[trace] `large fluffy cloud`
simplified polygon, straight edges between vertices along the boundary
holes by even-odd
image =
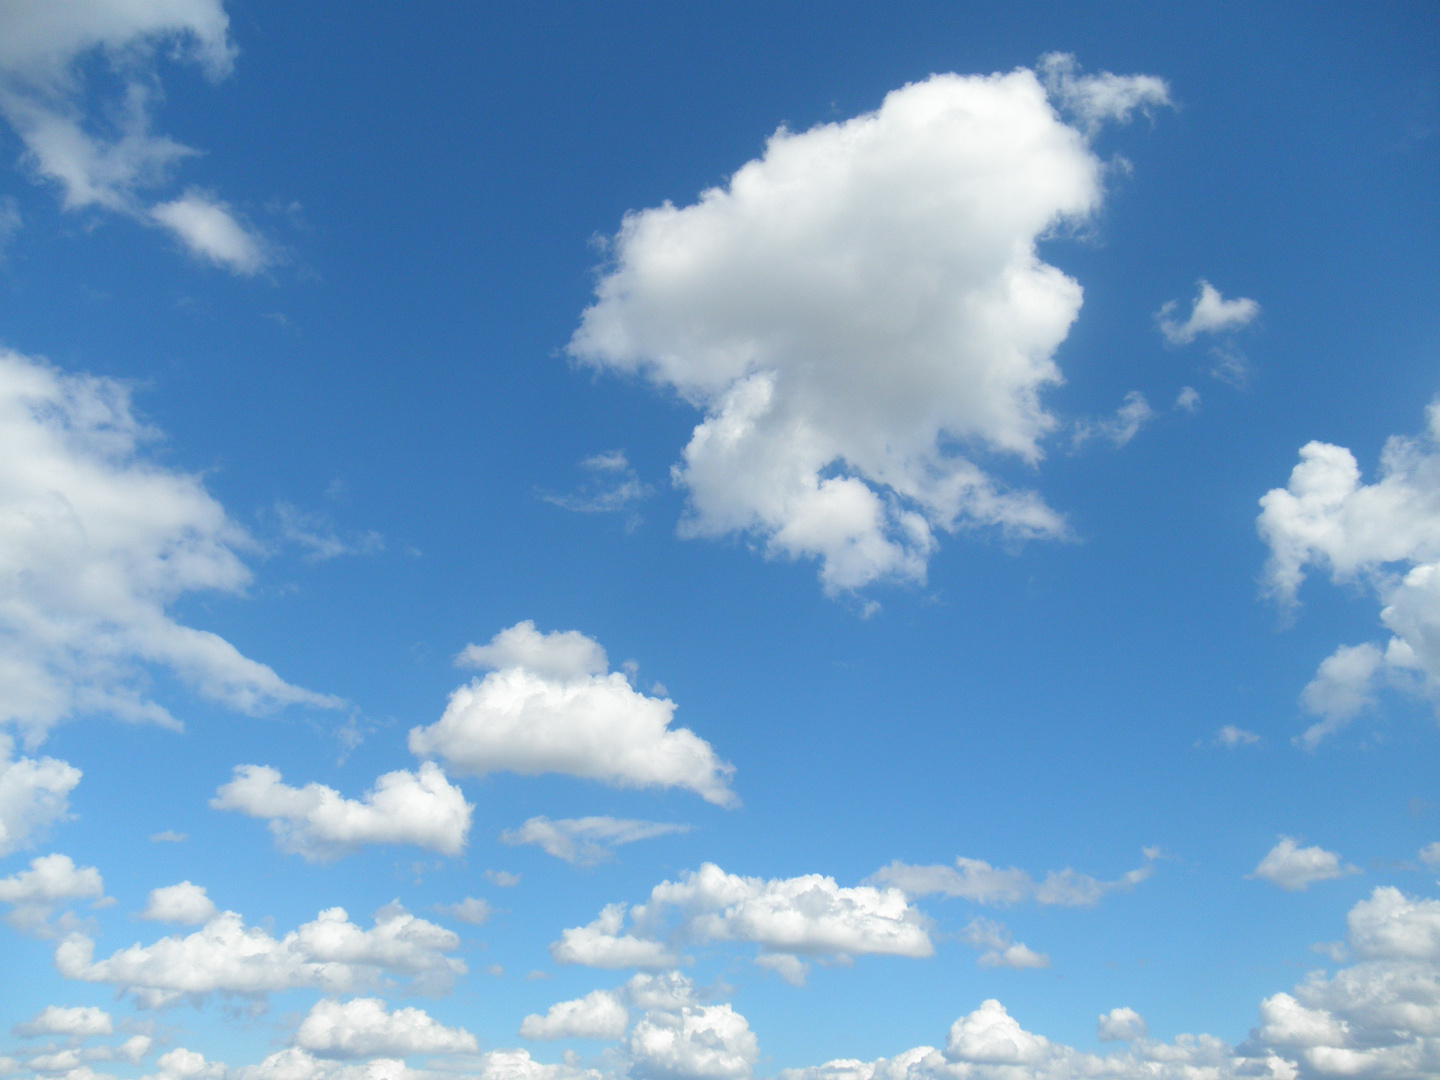
[[[158,663],[207,698],[254,715],[290,703],[332,707],[337,701],[288,684],[267,666],[245,657],[218,635],[179,624],[166,611],[181,596],[198,591],[241,592],[251,577],[239,554],[254,545],[194,476],[159,466],[145,457],[141,448],[156,435],[134,415],[126,386],[112,380],[68,375],[12,352],[0,352],[0,686],[0,722],[18,725],[33,745],[52,724],[76,713],[108,713],[125,719],[180,726],[165,708],[145,695],[143,667]]]
[[[1382,450],[1378,480],[1366,485],[1354,455],[1346,448],[1317,441],[1306,444],[1285,488],[1273,489],[1262,498],[1258,529],[1271,550],[1264,577],[1270,592],[1284,607],[1294,608],[1300,586],[1310,568],[1327,572],[1335,583],[1364,585],[1381,603],[1380,620],[1390,635],[1388,640],[1341,646],[1324,662],[1301,696],[1306,709],[1320,718],[1297,740],[1310,749],[1342,728],[1372,702],[1379,680],[1432,696],[1440,689],[1440,404],[1427,408],[1428,430],[1422,438],[1391,436]]]
[[[748,878],[726,873],[710,863],[654,887],[646,903],[629,909],[630,928],[624,930],[625,906],[612,904],[589,926],[567,929],[550,950],[557,962],[606,967],[659,967],[672,965],[677,957],[667,943],[751,942],[777,955],[842,956],[881,954],[922,957],[933,954],[927,917],[908,904],[900,889],[868,886],[841,887],[831,878],[813,874],[785,879]]]
[[[42,837],[51,824],[66,817],[68,812],[67,796],[79,782],[82,772],[66,762],[49,757],[38,759],[13,757],[13,738],[0,733],[0,857],[30,845]]]
[[[990,525],[1018,538],[1064,534],[1063,519],[1032,492],[1008,490],[976,464],[980,454],[998,452],[1032,464],[1042,457],[1041,441],[1058,423],[1039,400],[1042,390],[1062,380],[1052,357],[1081,308],[1081,286],[1036,255],[1036,239],[1086,221],[1102,204],[1104,167],[1088,146],[1088,131],[1099,121],[1167,100],[1165,84],[1154,77],[1080,76],[1068,58],[1054,56],[1045,67],[1053,95],[1083,121],[1084,131],[1061,120],[1034,71],[982,77],[938,75],[891,92],[876,112],[796,133],[779,129],[763,154],[686,208],[666,205],[628,214],[610,247],[611,259],[568,347],[572,357],[599,368],[641,374],[705,412],[672,475],[690,497],[683,535],[755,534],[777,555],[820,558],[822,580],[829,590],[852,589],[881,578],[923,579],[937,530]]]
[[[437,1022],[421,1009],[410,1007],[387,1011],[384,1001],[374,998],[356,998],[344,1003],[328,998],[315,1003],[296,1031],[293,1043],[302,1049],[323,1056],[343,1058],[378,1057],[400,1058],[415,1054],[446,1054],[478,1051],[477,1038],[462,1028],[451,1028]]]
[[[689,729],[670,727],[676,705],[666,698],[648,696],[634,689],[621,672],[609,672],[605,651],[595,641],[575,631],[540,634],[528,619],[500,633],[486,646],[471,645],[458,657],[461,663],[495,669],[454,692],[439,722],[410,730],[409,747],[417,756],[440,756],[456,771],[477,775],[506,770],[530,776],[554,771],[625,787],[682,787],[722,806],[737,802],[727,783],[733,767],[720,760],[710,745]]]
[[[237,766],[233,780],[219,788],[210,805],[217,809],[237,810],[267,820],[280,848],[313,861],[328,861],[370,843],[410,844],[457,856],[464,848],[473,810],[458,787],[449,782],[438,765],[426,761],[416,773],[398,770],[382,775],[361,800],[345,799],[335,789],[313,782],[300,789],[282,783],[280,772],[266,766]]]
[[[164,1006],[187,996],[197,999],[213,993],[257,996],[295,988],[317,988],[330,993],[348,993],[387,985],[391,977],[404,977],[415,990],[441,991],[467,970],[463,962],[447,955],[461,946],[455,933],[412,915],[395,903],[377,911],[373,928],[366,930],[351,922],[343,908],[322,910],[316,919],[277,939],[264,929],[245,925],[239,913],[224,911],[191,935],[166,937],[146,947],[138,943],[98,961],[94,959],[94,941],[77,933],[60,942],[55,954],[56,969],[67,978],[113,985],[146,1006]]]
[[[101,207],[168,229],[196,256],[241,274],[254,274],[271,260],[267,245],[218,198],[193,189],[175,199],[147,207],[139,193],[165,183],[175,164],[195,151],[150,130],[152,107],[161,95],[153,58],[162,46],[174,57],[197,63],[210,78],[218,80],[230,73],[235,52],[222,0],[84,0],[80,2],[0,5],[0,113],[23,141],[29,166],[40,176],[59,185],[66,209]],[[124,88],[101,108],[87,114],[86,60],[99,58]]]

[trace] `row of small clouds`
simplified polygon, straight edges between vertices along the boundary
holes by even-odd
[[[1262,998],[1250,1037],[1235,1047],[1209,1035],[1180,1035],[1169,1043],[1151,1038],[1143,1015],[1121,1005],[1097,1016],[1096,1039],[1120,1047],[1100,1055],[1072,1048],[1025,1029],[998,1000],[987,1000],[952,1024],[942,1047],[923,1045],[872,1061],[841,1059],[781,1073],[785,1080],[871,1080],[902,1075],[928,1080],[963,1075],[989,1080],[1026,1076],[1071,1080],[1102,1075],[1120,1080],[1206,1076],[1226,1080],[1243,1077],[1430,1076],[1440,1063],[1434,1034],[1440,1013],[1440,901],[1411,897],[1394,888],[1381,886],[1350,908],[1344,947],[1357,961],[1332,973],[1313,971],[1297,987]],[[339,999],[366,967],[412,973],[435,970],[434,957],[454,948],[446,932],[393,909],[380,913],[374,931],[361,931],[336,911],[321,916],[346,936],[306,935],[313,923],[280,940],[251,927],[250,934],[277,962],[264,969],[310,987],[320,981],[306,966],[342,941],[348,960],[331,973],[325,993],[296,1024],[287,1046],[257,1065],[230,1069],[182,1047],[159,1056],[155,1079],[304,1080],[423,1080],[429,1073],[408,1068],[402,1059],[415,1055],[451,1057],[446,1073],[486,1080],[600,1080],[601,1073],[571,1064],[541,1065],[524,1050],[478,1051],[478,1040],[466,1029],[443,1024],[418,1007],[392,1008],[373,995]],[[517,1033],[526,1040],[583,1039],[615,1044],[608,1060],[616,1075],[675,1080],[746,1080],[760,1059],[759,1040],[743,1015],[677,970],[637,974],[615,987],[598,989],[524,1017]],[[93,1006],[50,1006],[14,1029],[19,1038],[64,1037],[71,1048],[30,1054],[31,1069],[121,1058],[138,1061],[151,1051],[151,1039],[138,1035],[120,1046],[83,1047],[87,1041],[112,1037],[117,1027],[108,1012]],[[1017,953],[1032,967],[1041,959],[1016,945],[999,925],[976,920],[965,933],[978,946]],[[184,938],[199,964],[190,985],[202,987],[214,971],[218,936]],[[157,974],[180,955],[172,945],[169,953],[126,957],[130,966]],[[384,926],[391,935],[383,952],[371,940]],[[67,954],[61,970],[85,971]]]

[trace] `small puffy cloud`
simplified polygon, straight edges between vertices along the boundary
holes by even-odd
[[[685,1005],[675,1009],[652,1009],[635,1025],[626,1043],[631,1075],[644,1080],[740,1080],[749,1076],[758,1057],[758,1043],[745,1018],[728,1004],[715,1005]]]
[[[1267,880],[1288,891],[1303,890],[1316,881],[1328,880],[1360,872],[1356,867],[1342,863],[1339,855],[1316,846],[1301,848],[1295,839],[1282,835],[1276,844],[1257,865],[1251,877]]]
[[[923,580],[939,532],[984,527],[1014,538],[1062,537],[1066,522],[1034,492],[1008,490],[978,463],[979,454],[1007,455],[1032,464],[1042,458],[1041,441],[1058,426],[1039,396],[1063,378],[1053,358],[1081,307],[1081,285],[1038,257],[1037,240],[1089,221],[1103,204],[1105,167],[1088,145],[1094,124],[1165,100],[1164,83],[1151,77],[1077,76],[1072,66],[1050,64],[1051,91],[1082,120],[1082,129],[1063,122],[1033,70],[986,76],[935,75],[889,93],[876,111],[802,132],[776,131],[763,153],[689,206],[662,205],[627,214],[608,249],[610,259],[567,349],[573,358],[602,370],[641,374],[703,413],[671,476],[689,497],[682,536],[754,535],[773,556],[817,559],[826,591],[853,590],[882,579]]]
[[[68,817],[68,795],[80,781],[82,774],[80,770],[63,761],[48,757],[39,759],[13,757],[13,739],[0,733],[0,856],[31,846],[45,835],[50,825]]]
[[[1154,418],[1155,413],[1143,395],[1137,391],[1130,391],[1113,417],[1104,420],[1082,421],[1076,424],[1072,442],[1076,448],[1092,438],[1104,438],[1120,448],[1132,440],[1144,423]]]
[[[385,1002],[375,998],[356,998],[344,1003],[326,998],[314,1005],[299,1026],[293,1040],[295,1046],[320,1056],[340,1058],[382,1057],[401,1058],[414,1054],[447,1054],[479,1051],[475,1036],[461,1028],[450,1028],[439,1023],[422,1010],[410,1007],[387,1012]]]
[[[157,435],[134,415],[127,386],[114,380],[64,373],[15,353],[0,351],[0,581],[5,582],[0,614],[0,681],[7,689],[0,706],[0,722],[18,726],[34,746],[53,725],[73,715],[107,713],[125,720],[181,727],[169,712],[145,695],[146,665],[162,666],[205,698],[253,716],[290,704],[334,708],[339,700],[294,687],[213,633],[181,625],[167,611],[181,597],[198,592],[242,593],[251,576],[240,556],[255,545],[205,489],[199,477],[159,466],[141,451]]]
[[[727,873],[710,863],[654,887],[647,902],[630,910],[630,929],[622,935],[626,906],[610,904],[590,926],[566,930],[550,950],[555,961],[605,967],[672,967],[676,958],[664,942],[668,939],[690,943],[751,942],[772,953],[843,956],[876,954],[924,957],[933,954],[928,918],[909,905],[900,889],[867,886],[840,888],[832,878],[812,874],[788,879],[747,878]]]
[[[477,898],[467,897],[457,903],[435,906],[434,910],[462,922],[478,926],[487,922],[493,913],[493,908],[487,901]]]
[[[180,198],[153,206],[149,212],[152,219],[172,232],[194,256],[241,275],[253,275],[268,265],[271,260],[265,243],[252,231],[241,224],[227,204],[202,191],[190,189]]]
[[[738,802],[727,782],[734,768],[718,758],[711,745],[687,728],[671,728],[676,703],[637,692],[621,672],[609,672],[605,651],[594,640],[574,631],[541,634],[526,620],[496,635],[487,646],[469,645],[460,656],[460,663],[496,669],[454,692],[440,721],[410,730],[410,751],[422,757],[441,756],[454,770],[475,775],[504,770],[527,775],[559,773],[592,779],[622,787],[682,787],[717,805],[730,806]]]
[[[1144,1038],[1148,1033],[1148,1027],[1142,1016],[1130,1007],[1117,1007],[1099,1016],[1097,1024],[1097,1040],[1104,1042],[1122,1041],[1129,1042]]]
[[[1198,412],[1201,402],[1201,395],[1192,387],[1184,386],[1176,397],[1175,407],[1190,413]]]
[[[202,1054],[179,1046],[160,1056],[156,1062],[157,1073],[143,1080],[223,1080],[226,1070],[222,1062],[208,1062]]]
[[[998,868],[983,860],[958,857],[954,867],[942,865],[911,865],[897,860],[871,875],[868,881],[893,886],[912,898],[938,894],[987,905],[1002,906],[1032,899],[1040,904],[1064,906],[1093,906],[1109,893],[1127,890],[1150,877],[1152,860],[1158,856],[1158,850],[1145,849],[1146,864],[1124,874],[1112,881],[1103,881],[1068,868],[1050,872],[1038,883],[1029,873],[1016,867]]]
[[[1392,436],[1382,449],[1378,479],[1366,485],[1354,455],[1346,448],[1316,441],[1306,444],[1285,488],[1272,489],[1262,499],[1257,528],[1271,551],[1265,569],[1265,588],[1289,612],[1296,607],[1298,590],[1311,568],[1327,573],[1335,584],[1363,586],[1375,596],[1389,640],[1341,646],[1323,663],[1301,697],[1306,710],[1321,718],[1296,741],[1310,749],[1335,733],[1376,700],[1375,691],[1382,682],[1435,697],[1440,691],[1440,516],[1440,404],[1428,406],[1428,431],[1420,438]]]
[[[335,789],[313,782],[300,789],[283,784],[280,772],[266,766],[236,766],[234,780],[220,787],[209,805],[217,809],[237,810],[254,817],[269,819],[269,827],[281,849],[314,862],[327,862],[369,843],[412,844],[448,855],[458,855],[464,848],[474,806],[466,802],[460,788],[447,780],[440,766],[425,761],[415,773],[399,770],[379,776],[374,788],[358,800],[343,798]]]
[[[522,876],[507,871],[485,870],[484,877],[498,887],[506,888],[518,886]]]
[[[629,1013],[617,994],[611,991],[597,990],[579,999],[559,1002],[551,1006],[545,1015],[531,1014],[525,1017],[519,1030],[521,1037],[532,1040],[549,1040],[565,1038],[618,1039],[623,1035],[629,1022]]]
[[[1215,737],[1215,744],[1229,749],[1233,749],[1241,746],[1254,745],[1260,742],[1260,735],[1233,725],[1224,725],[1217,733]]]
[[[40,176],[60,186],[65,209],[98,207],[170,229],[194,255],[239,274],[254,274],[271,260],[266,244],[238,221],[232,211],[215,196],[193,189],[177,198],[146,207],[139,193],[166,183],[175,165],[197,152],[151,130],[153,111],[162,96],[155,59],[161,46],[170,57],[196,63],[213,79],[229,74],[235,53],[222,0],[175,0],[143,3],[99,0],[83,4],[0,5],[0,113],[25,144],[27,164]],[[87,115],[91,94],[80,71],[85,57],[99,54],[122,88]]]
[[[396,903],[377,911],[373,928],[366,930],[351,922],[343,908],[324,909],[315,920],[277,939],[260,927],[247,926],[239,914],[224,911],[191,935],[166,937],[148,946],[137,944],[95,961],[93,940],[80,933],[70,935],[55,949],[55,968],[66,978],[113,985],[119,992],[132,994],[143,1007],[168,1006],[186,996],[197,999],[213,993],[257,996],[297,988],[315,988],[330,993],[351,993],[384,985],[395,977],[406,978],[414,989],[428,992],[446,990],[466,968],[464,962],[446,955],[461,946],[455,933],[410,914]]]
[[[558,963],[613,969],[630,967],[649,968],[671,967],[679,962],[679,957],[662,942],[640,938],[631,933],[622,934],[627,906],[623,904],[606,905],[596,920],[585,926],[563,930],[560,939],[550,945],[551,956]]]
[[[539,816],[530,818],[520,828],[501,832],[500,839],[505,843],[513,845],[532,844],[540,846],[546,853],[574,864],[592,866],[612,858],[614,847],[654,837],[689,831],[689,825],[612,818],[604,816],[554,820]]]
[[[1440,842],[1433,842],[1420,849],[1417,856],[1425,866],[1432,870],[1440,869]]]
[[[56,1035],[79,1038],[111,1035],[113,1031],[112,1017],[100,1008],[91,1006],[73,1007],[62,1007],[51,1005],[46,1007],[31,1020],[15,1025],[13,1031],[18,1036],[26,1038],[47,1035]]]
[[[1028,1033],[1011,1017],[998,1000],[988,999],[972,1013],[957,1020],[951,1027],[945,1051],[946,1058],[953,1062],[982,1065],[1034,1066],[1047,1056],[1051,1045],[1045,1037]]]
[[[1167,342],[1177,346],[1190,344],[1201,334],[1221,334],[1239,330],[1251,323],[1260,314],[1260,306],[1256,301],[1246,298],[1225,299],[1210,283],[1202,279],[1188,319],[1182,323],[1175,320],[1174,315],[1178,305],[1177,301],[1168,301],[1156,316],[1158,325]]]
[[[458,666],[499,671],[517,668],[525,670],[544,678],[564,681],[605,674],[609,668],[606,652],[598,642],[577,631],[556,631],[540,634],[532,620],[525,620],[499,632],[485,645],[468,644],[455,659]]]
[[[178,884],[151,890],[140,918],[182,925],[198,925],[208,922],[216,913],[216,907],[208,896],[205,888],[187,880]]]
[[[1050,966],[1050,960],[1047,955],[1035,952],[1022,943],[1014,942],[1008,929],[998,922],[982,918],[974,918],[961,933],[961,939],[982,953],[977,960],[978,966],[990,968],[1006,967],[1018,970],[1045,968]]]
[[[0,880],[0,902],[12,905],[4,919],[18,930],[40,937],[52,936],[48,921],[55,905],[73,900],[88,899],[100,904],[106,903],[101,875],[95,867],[77,867],[68,855],[52,854],[31,860],[30,868]]]

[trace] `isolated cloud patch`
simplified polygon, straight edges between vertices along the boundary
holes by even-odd
[[[1184,322],[1176,321],[1175,314],[1179,306],[1177,301],[1168,301],[1156,316],[1158,327],[1169,344],[1178,346],[1193,343],[1200,334],[1221,334],[1238,330],[1250,324],[1260,313],[1260,305],[1252,299],[1241,297],[1227,299],[1207,281],[1201,278],[1197,295],[1192,303],[1190,314]]]
[[[209,897],[205,888],[186,880],[175,885],[154,889],[148,895],[146,907],[140,914],[140,919],[183,925],[198,925],[206,923],[216,915],[217,909]]]
[[[979,951],[977,966],[991,968],[1007,967],[1017,970],[1046,968],[1050,966],[1050,959],[1048,955],[1036,952],[1023,943],[1014,941],[1010,932],[1004,925],[990,919],[974,918],[961,933],[961,939]]]
[[[505,770],[525,775],[559,773],[596,780],[619,787],[681,787],[719,806],[738,803],[727,782],[734,768],[718,758],[711,745],[687,728],[671,728],[676,703],[666,698],[648,696],[634,689],[623,673],[609,672],[606,654],[597,642],[575,631],[540,634],[528,620],[499,633],[487,646],[468,645],[457,662],[496,669],[454,692],[439,722],[410,731],[409,747],[417,756],[443,758],[453,770],[474,776]]]
[[[689,831],[689,825],[613,818],[605,816],[553,820],[540,816],[529,819],[519,828],[502,832],[499,838],[505,843],[513,845],[535,844],[550,855],[581,866],[592,866],[612,858],[614,847],[660,836]]]
[[[1314,882],[1333,879],[1360,872],[1355,866],[1343,864],[1340,855],[1315,846],[1301,848],[1293,837],[1281,836],[1276,844],[1259,863],[1251,876],[1269,881],[1288,891],[1304,890]]]
[[[13,758],[13,738],[0,733],[0,857],[30,845],[45,835],[50,825],[68,817],[68,795],[81,780],[81,771],[68,763],[54,758],[31,759],[27,757]]]
[[[234,779],[218,789],[210,804],[215,809],[237,810],[254,817],[265,818],[281,849],[314,862],[327,862],[369,843],[412,844],[448,855],[458,855],[464,848],[473,810],[457,786],[449,783],[439,765],[425,761],[415,773],[400,769],[379,777],[374,788],[358,800],[343,798],[335,789],[313,782],[297,789],[283,783],[279,772],[266,766],[236,766]]]
[[[672,475],[690,499],[680,532],[688,537],[755,534],[773,555],[817,558],[827,590],[853,589],[883,578],[923,580],[937,532],[987,525],[1016,538],[1064,535],[1065,522],[1033,492],[1007,490],[975,463],[979,453],[1005,454],[1033,464],[1057,422],[1040,404],[1041,391],[1062,381],[1052,357],[1081,308],[1081,287],[1036,254],[1037,238],[1088,220],[1102,204],[1104,166],[1089,148],[1086,132],[1061,121],[1034,71],[984,77],[938,75],[891,92],[876,112],[796,133],[779,129],[763,154],[687,207],[665,205],[627,214],[611,245],[609,262],[568,348],[575,359],[603,369],[643,375],[705,412]],[[1052,90],[1087,126],[1167,101],[1164,82],[1152,77],[1084,76],[1048,57]]]
[[[338,1058],[384,1057],[402,1058],[412,1054],[445,1054],[478,1051],[476,1037],[462,1028],[451,1028],[437,1022],[423,1010],[411,1007],[387,1011],[385,1001],[375,998],[356,998],[344,1003],[328,998],[315,1003],[296,1031],[293,1045],[317,1055]]]
[[[399,976],[413,989],[424,992],[444,991],[467,969],[462,961],[446,955],[460,948],[460,938],[453,932],[416,917],[395,903],[377,911],[373,928],[366,930],[351,922],[343,908],[322,910],[316,919],[277,939],[264,929],[246,925],[238,912],[222,912],[193,934],[163,938],[147,947],[137,944],[95,961],[93,939],[74,933],[59,944],[54,957],[57,970],[66,978],[113,985],[119,992],[132,994],[143,1007],[160,1007],[187,997],[201,998],[214,993],[255,996],[297,988],[315,988],[330,993],[348,993],[380,987]]]
[[[813,874],[785,879],[748,878],[726,873],[720,867],[706,862],[701,868],[655,886],[645,904],[628,909],[630,927],[622,933],[627,910],[624,905],[610,905],[588,926],[565,930],[550,950],[555,961],[601,967],[673,967],[678,957],[668,943],[686,944],[741,942],[755,943],[768,953],[825,957],[875,954],[925,957],[933,954],[928,919],[908,903],[900,889],[866,886],[842,888],[831,878]]]
[[[1296,609],[1298,591],[1310,568],[1328,573],[1333,583],[1365,586],[1381,604],[1380,621],[1391,635],[1388,640],[1340,646],[1321,665],[1301,696],[1302,705],[1319,719],[1296,740],[1310,750],[1348,725],[1361,711],[1376,702],[1375,692],[1382,683],[1434,699],[1440,690],[1440,404],[1427,407],[1428,430],[1421,438],[1392,436],[1382,449],[1378,480],[1363,484],[1357,460],[1347,448],[1316,441],[1306,444],[1285,488],[1275,488],[1262,497],[1257,528],[1271,551],[1264,573],[1267,591],[1287,612]]]
[[[122,0],[95,0],[82,4],[0,4],[0,113],[24,143],[26,164],[39,176],[59,186],[65,209],[104,208],[171,231],[197,257],[240,274],[254,274],[272,260],[267,246],[222,200],[193,188],[178,198],[146,207],[140,192],[166,184],[176,164],[197,152],[151,130],[152,109],[162,96],[154,57],[162,46],[172,58],[197,64],[212,81],[229,75],[235,53],[222,0],[177,0],[139,3]],[[92,57],[100,57],[124,89],[90,112],[83,63]]]
[[[144,693],[146,665],[161,665],[206,698],[242,713],[261,714],[291,703],[333,708],[339,701],[287,684],[269,667],[249,659],[218,635],[179,624],[166,611],[181,596],[197,592],[241,593],[251,576],[239,555],[255,545],[206,491],[198,477],[161,467],[142,454],[143,445],[159,437],[133,414],[127,386],[113,380],[64,373],[15,353],[0,351],[0,682],[7,690],[0,702],[0,723],[18,725],[33,746],[53,724],[78,713],[107,713],[126,720],[181,727],[175,717]]]

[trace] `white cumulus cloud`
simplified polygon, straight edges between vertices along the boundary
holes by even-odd
[[[1264,577],[1268,591],[1287,611],[1295,608],[1298,591],[1310,568],[1326,572],[1336,584],[1361,585],[1374,594],[1380,605],[1380,621],[1391,636],[1386,640],[1339,646],[1322,664],[1300,697],[1306,709],[1320,718],[1296,740],[1310,750],[1348,724],[1363,709],[1374,703],[1380,682],[1433,697],[1440,691],[1440,552],[1440,405],[1433,403],[1427,409],[1428,431],[1420,438],[1392,436],[1382,449],[1378,480],[1364,484],[1356,457],[1346,448],[1316,441],[1306,444],[1285,488],[1272,489],[1262,499],[1257,526],[1270,551]]]
[[[31,1020],[15,1025],[14,1034],[23,1037],[33,1037],[45,1035],[58,1035],[81,1038],[112,1035],[113,1023],[111,1016],[103,1010],[95,1006],[65,1007],[51,1005],[46,1007]]]
[[[135,416],[126,386],[113,380],[65,373],[15,353],[0,351],[0,681],[7,689],[0,703],[0,723],[18,725],[33,746],[52,725],[76,713],[107,713],[126,720],[181,726],[168,711],[144,694],[144,666],[160,664],[205,697],[247,714],[260,714],[291,703],[333,708],[339,701],[288,684],[267,666],[249,659],[216,634],[181,625],[166,612],[182,596],[199,592],[241,593],[251,576],[239,555],[255,545],[194,476],[156,465],[141,450],[158,436]]]
[[[1148,1027],[1142,1016],[1130,1007],[1117,1007],[1099,1016],[1097,1023],[1097,1040],[1104,1042],[1122,1041],[1129,1042],[1144,1038],[1148,1032]]]
[[[1260,313],[1260,305],[1254,300],[1241,297],[1226,300],[1209,282],[1202,279],[1189,316],[1183,323],[1174,318],[1178,301],[1168,301],[1155,316],[1161,333],[1170,344],[1179,346],[1192,343],[1200,334],[1219,334],[1241,329],[1251,323]]]
[[[70,857],[62,854],[52,854],[33,859],[28,870],[18,872],[0,880],[0,902],[12,905],[4,919],[21,932],[43,937],[52,935],[48,920],[56,905],[69,901],[87,899],[102,905],[109,902],[104,894],[102,877],[96,867],[77,867]]]
[[[1304,890],[1314,882],[1332,879],[1360,872],[1356,867],[1342,863],[1340,855],[1315,846],[1301,848],[1295,839],[1282,835],[1278,842],[1263,858],[1250,876],[1269,881],[1288,891]]]
[[[623,1036],[629,1021],[629,1013],[617,994],[606,990],[597,990],[578,999],[559,1002],[551,1006],[544,1015],[530,1014],[525,1017],[518,1031],[522,1038],[534,1040],[548,1040],[564,1038],[617,1039]]]
[[[147,1007],[164,1006],[187,996],[197,999],[213,993],[256,996],[297,988],[316,988],[329,993],[349,993],[382,986],[398,975],[420,991],[445,991],[466,968],[463,962],[445,954],[458,950],[461,940],[453,932],[414,916],[395,903],[377,911],[373,928],[366,930],[351,922],[343,908],[324,909],[316,919],[277,939],[260,927],[246,926],[240,914],[224,911],[191,935],[166,937],[146,947],[138,943],[95,961],[93,939],[74,933],[59,944],[54,957],[57,970],[66,978],[113,985]]]
[[[541,847],[546,853],[574,864],[590,866],[610,859],[616,846],[664,835],[687,832],[689,825],[613,818],[605,816],[552,820],[541,815],[529,819],[516,829],[503,831],[499,838],[505,843],[513,845],[535,844]]]
[[[0,733],[0,856],[31,845],[45,835],[50,825],[68,817],[68,795],[80,781],[82,772],[66,762],[52,758],[14,758],[13,738]]]
[[[758,1042],[746,1019],[728,1004],[712,1005],[686,1004],[673,1009],[652,1009],[634,1026],[626,1045],[632,1075],[643,1080],[740,1080],[749,1076],[758,1057]]]
[[[295,1033],[293,1045],[317,1055],[340,1058],[382,1057],[402,1058],[412,1054],[447,1054],[478,1051],[476,1037],[462,1028],[451,1028],[437,1022],[421,1009],[410,1007],[387,1011],[385,1002],[376,998],[356,998],[344,1003],[328,998],[319,1001],[311,1008]]]
[[[184,925],[198,925],[208,922],[216,913],[216,907],[208,896],[205,888],[186,880],[175,885],[154,889],[149,893],[146,906],[140,915],[141,919]]]
[[[575,359],[602,369],[642,374],[704,413],[672,474],[690,500],[680,531],[690,537],[755,534],[773,555],[817,558],[827,591],[855,589],[882,578],[922,580],[939,531],[981,526],[1019,538],[1064,536],[1065,521],[1034,492],[1008,489],[977,463],[980,453],[1035,463],[1057,421],[1041,404],[1040,392],[1062,380],[1052,356],[1081,309],[1082,287],[1036,254],[1037,239],[1088,220],[1102,204],[1104,167],[1088,145],[1092,123],[1166,100],[1164,83],[1152,77],[1077,76],[1062,63],[1050,66],[1052,92],[1083,120],[1085,131],[1061,121],[1033,70],[983,77],[937,75],[891,92],[873,113],[795,133],[782,128],[769,139],[764,154],[684,208],[668,204],[627,214],[609,249],[610,259],[568,348]]]
[[[596,641],[574,631],[540,634],[528,619],[496,635],[487,646],[469,645],[459,658],[465,664],[496,669],[454,692],[439,722],[410,730],[410,751],[422,757],[440,756],[456,771],[476,775],[505,770],[527,775],[562,773],[625,787],[682,787],[717,805],[734,805],[737,801],[727,782],[734,768],[718,758],[711,745],[687,728],[671,728],[675,702],[637,692],[621,672],[609,672],[606,654]]]
[[[162,95],[154,58],[162,46],[171,57],[198,64],[212,80],[229,75],[235,53],[222,0],[88,0],[82,3],[0,4],[0,113],[24,143],[26,161],[36,174],[60,186],[65,209],[102,208],[171,229],[194,255],[238,273],[251,275],[271,261],[267,246],[217,198],[192,190],[173,200],[146,207],[140,192],[166,184],[176,164],[197,152],[151,129],[152,113]],[[100,55],[122,89],[87,111],[91,93],[80,70],[84,58]]]
[[[629,909],[630,928],[623,934],[626,906],[610,904],[590,926],[566,930],[550,950],[555,961],[605,967],[658,967],[674,965],[676,958],[667,941],[686,943],[749,942],[775,953],[829,956],[880,954],[921,957],[933,954],[928,918],[909,905],[900,889],[868,886],[841,887],[831,878],[813,874],[786,879],[749,878],[725,873],[720,867],[706,862],[701,868],[655,886],[645,904]]]
[[[358,800],[344,798],[335,789],[313,782],[299,789],[283,783],[279,772],[266,766],[238,765],[230,782],[220,787],[209,805],[217,809],[237,810],[254,817],[266,819],[281,849],[316,862],[326,862],[371,843],[411,844],[455,856],[464,849],[474,805],[467,803],[460,788],[448,781],[439,765],[425,761],[415,773],[400,769],[380,776],[373,789]]]

